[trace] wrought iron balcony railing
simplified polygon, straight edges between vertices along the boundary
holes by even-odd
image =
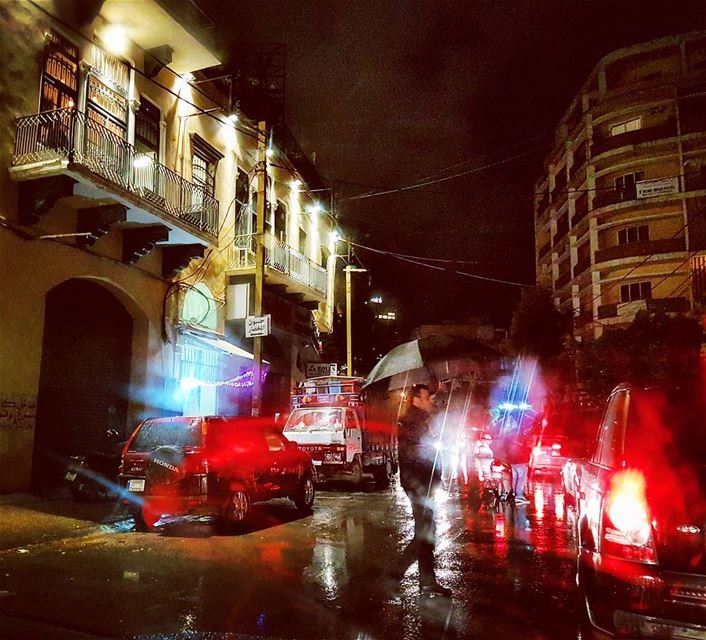
[[[287,276],[294,280],[323,294],[327,293],[327,270],[274,236],[266,232],[264,237],[265,255],[265,265]],[[235,237],[230,265],[230,269],[250,269],[255,267],[255,254],[256,248],[255,237],[252,233]]]
[[[147,154],[141,153],[120,136],[74,108],[42,112],[17,118],[12,165],[17,166],[64,160],[84,168],[103,179],[137,196],[163,212],[203,232],[216,236],[218,232],[219,214],[219,202],[201,187],[183,178]]]

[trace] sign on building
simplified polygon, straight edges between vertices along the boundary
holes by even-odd
[[[247,338],[260,337],[265,337],[271,334],[271,315],[268,314],[264,316],[247,316],[245,323],[245,335]]]
[[[338,375],[338,363],[307,363],[306,368],[306,373],[307,377],[334,376]]]
[[[645,198],[676,193],[679,191],[679,181],[677,177],[671,177],[669,178],[663,178],[639,181],[635,183],[636,186],[637,198]]]

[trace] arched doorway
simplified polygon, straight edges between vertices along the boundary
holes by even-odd
[[[133,322],[131,317],[119,300],[103,286],[87,280],[73,279],[60,284],[47,294],[46,299],[43,343],[34,444],[32,478],[33,488],[46,489],[60,485],[63,474],[62,459],[69,455],[107,450],[106,430],[110,427],[119,430],[121,437],[125,436],[129,389]]]

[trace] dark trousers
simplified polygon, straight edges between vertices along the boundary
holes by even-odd
[[[434,472],[430,468],[430,473],[415,473],[416,469],[410,473],[401,468],[401,483],[411,503],[415,525],[413,538],[404,550],[396,569],[396,577],[401,579],[409,567],[416,561],[418,562],[420,585],[429,585],[435,583],[434,559],[434,551],[436,531],[434,518],[433,499],[433,492],[437,484]]]

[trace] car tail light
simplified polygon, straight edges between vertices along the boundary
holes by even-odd
[[[657,561],[651,516],[647,500],[644,475],[640,471],[627,469],[613,476],[605,504],[602,531],[602,549],[605,554],[631,560],[653,564]]]
[[[561,444],[557,443],[556,443],[552,445],[552,449],[556,451],[560,450],[562,446]]]

